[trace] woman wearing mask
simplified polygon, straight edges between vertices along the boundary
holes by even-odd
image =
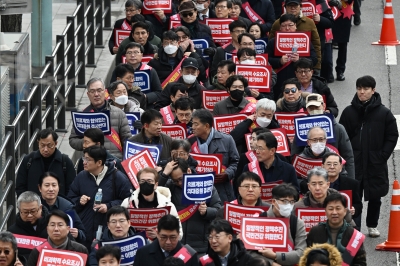
[[[135,98],[129,98],[128,95],[128,87],[125,82],[121,81],[116,81],[112,83],[111,83],[108,89],[109,94],[110,98],[109,100],[110,104],[115,106],[119,108],[125,112],[139,112],[143,114],[144,110],[140,108],[140,104],[138,102]]]

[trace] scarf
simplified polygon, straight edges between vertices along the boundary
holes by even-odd
[[[284,108],[290,112],[296,112],[300,110],[303,106],[303,97],[300,95],[299,99],[297,101],[293,102],[288,102],[283,98],[282,104]]]
[[[214,128],[211,128],[210,134],[209,135],[207,139],[204,143],[201,143],[200,139],[198,137],[197,139],[198,145],[200,152],[204,154],[208,154],[208,146],[210,143],[213,137],[214,133]]]
[[[66,250],[69,238],[68,240],[68,237],[66,237],[66,239],[62,244],[58,246],[53,243],[50,238],[49,236],[47,242],[49,243],[52,248],[57,249]]]

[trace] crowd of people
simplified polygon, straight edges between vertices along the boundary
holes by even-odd
[[[75,163],[57,148],[58,134],[51,128],[41,130],[37,136],[38,150],[26,155],[20,165],[16,180],[17,208],[16,223],[0,234],[0,264],[7,266],[37,265],[42,258],[43,250],[62,250],[86,254],[86,266],[117,266],[127,257],[123,249],[102,243],[119,241],[134,236],[144,236],[145,244],[134,251],[134,266],[181,265],[220,265],[224,266],[269,265],[367,265],[361,230],[363,206],[362,199],[368,202],[365,221],[369,238],[381,236],[377,228],[380,214],[381,200],[389,191],[388,162],[399,137],[395,116],[383,105],[373,77],[363,76],[357,79],[354,99],[343,111],[338,122],[339,108],[327,83],[334,82],[332,52],[334,44],[339,48],[335,71],[337,81],[345,80],[346,53],[350,35],[351,17],[334,17],[332,9],[354,8],[354,26],[361,23],[360,0],[315,0],[319,11],[309,17],[302,14],[302,0],[194,0],[172,1],[171,10],[157,9],[148,15],[141,0],[128,0],[125,5],[125,18],[116,21],[109,45],[110,52],[116,55],[117,65],[112,74],[111,84],[105,84],[101,78],[92,78],[87,83],[87,94],[90,104],[81,112],[109,114],[110,134],[98,128],[89,128],[82,132],[73,127],[69,140],[70,146],[84,155]],[[261,209],[256,218],[287,221],[286,247],[264,246],[256,250],[249,248],[227,213],[227,205]],[[209,201],[191,205],[183,201],[185,175],[202,174],[195,154],[219,155],[223,170],[213,174],[214,183]],[[323,125],[308,126],[304,146],[291,134],[278,137],[275,132],[286,132],[277,114],[306,116],[311,119],[327,115],[332,120],[330,133]],[[161,147],[154,167],[144,167],[135,174],[123,163],[127,159],[126,142]],[[276,55],[278,32],[294,33],[298,31],[310,33],[309,54],[305,57],[294,49],[290,54]],[[256,66],[259,54],[266,54],[269,77],[269,90],[260,90],[251,86],[249,78],[236,74],[237,65]],[[159,218],[156,227],[138,228],[131,225],[130,209],[150,209],[167,208],[169,213]],[[231,19],[229,26],[230,41],[222,45],[214,38],[206,19]],[[215,117],[229,117],[238,114],[245,115],[227,132],[218,130]],[[174,138],[163,132],[163,125],[184,124],[187,138]],[[312,226],[300,216],[298,210],[325,210]],[[294,164],[297,158],[313,161],[314,165],[301,174]],[[220,98],[211,109],[203,96],[209,90]],[[262,197],[262,185],[274,183],[268,201]],[[144,72],[149,78],[146,86],[134,79]],[[120,42],[116,35],[118,30],[129,31],[129,36]],[[141,115],[133,122],[126,117],[133,112]],[[205,40],[208,44],[200,49],[195,44],[197,40]],[[256,40],[264,40],[267,44],[260,52]],[[34,241],[41,239],[40,245],[27,245],[26,239]],[[282,143],[287,143],[287,151],[282,151]],[[346,197],[343,191],[350,191],[351,197]]]

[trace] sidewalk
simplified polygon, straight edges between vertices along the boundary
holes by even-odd
[[[115,56],[110,54],[108,47],[108,41],[112,33],[112,30],[103,30],[103,36],[104,48],[95,48],[96,68],[86,68],[86,81],[93,77],[99,77],[106,79],[111,67],[113,67],[114,58]],[[77,0],[52,0],[52,29],[53,49],[56,42],[56,35],[60,35],[66,27],[66,16],[73,14],[77,4]],[[71,113],[67,110],[66,117],[66,124],[68,132],[66,133],[62,133],[58,132],[59,137],[58,140],[58,148],[62,153],[66,154],[75,162],[78,157],[81,156],[79,152],[74,156],[75,150],[70,147],[68,140],[72,126]],[[116,20],[124,17],[124,8],[125,0],[117,0],[111,2],[111,25],[113,26]],[[90,104],[86,94],[85,88],[76,88],[76,107],[81,110]],[[31,14],[24,14],[22,20],[22,32],[28,32],[31,36]]]

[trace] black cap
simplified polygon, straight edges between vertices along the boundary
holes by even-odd
[[[300,5],[302,1],[300,0],[285,0],[285,6],[288,4],[292,3],[296,3],[296,4]]]
[[[182,63],[181,68],[189,67],[193,67],[194,68],[199,69],[199,65],[197,60],[193,58],[189,57],[185,59],[184,60]]]

